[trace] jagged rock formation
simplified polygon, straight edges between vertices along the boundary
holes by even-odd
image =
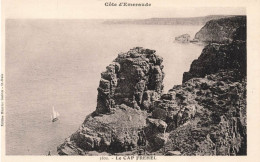
[[[200,31],[196,33],[195,38],[196,39],[200,40],[198,41],[209,42],[228,43],[232,42],[234,40],[240,40],[236,37],[238,36],[234,33],[238,33],[242,36],[246,34],[246,32],[244,32],[246,27],[246,17],[244,16],[237,16],[235,17],[225,18],[214,20],[208,21],[205,25]]]
[[[58,149],[59,154],[63,155],[70,154],[84,154],[88,151],[97,151],[102,152],[104,151],[112,153],[117,152],[121,152],[125,150],[125,142],[131,143],[131,147],[135,148],[137,144],[138,131],[146,125],[146,119],[150,110],[152,103],[160,98],[163,88],[162,82],[164,77],[163,67],[162,63],[163,59],[157,55],[156,55],[154,50],[144,49],[140,47],[132,49],[126,53],[121,53],[106,69],[106,71],[101,74],[101,78],[98,90],[98,94],[96,111],[94,112],[86,118],[81,128],[69,138]]]
[[[200,56],[197,60],[193,61],[189,72],[184,72],[182,85],[177,85],[170,89],[168,93],[162,95],[164,73],[163,72],[162,58],[156,55],[154,50],[145,49],[138,47],[133,49],[126,53],[120,54],[101,76],[100,84],[98,90],[98,100],[96,111],[87,116],[80,129],[69,137],[63,144],[58,147],[58,153],[61,155],[108,155],[122,153],[119,155],[130,154],[138,154],[141,148],[149,153],[160,155],[247,155],[247,144],[246,95],[246,27],[237,28],[233,35],[233,39],[231,43],[211,43],[205,47]]]
[[[175,40],[182,43],[189,43],[190,41],[190,35],[188,34],[185,34],[181,35],[177,37],[175,37]]]
[[[106,68],[107,70],[101,74],[101,78],[100,83],[98,90],[98,95],[96,113],[106,113],[111,111],[110,109],[116,105],[125,104],[131,107],[138,109],[149,109],[151,101],[159,98],[161,94],[163,87],[162,81],[164,77],[163,66],[162,64],[163,60],[162,58],[156,55],[154,50],[145,49],[137,47],[133,49],[126,53],[119,54],[117,58]]]

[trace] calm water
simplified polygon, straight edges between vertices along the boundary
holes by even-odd
[[[99,82],[100,74],[111,61],[116,58],[118,53],[128,51],[131,47],[140,46],[157,50],[157,53],[164,58],[164,70],[166,74],[164,81],[166,92],[176,84],[181,84],[183,72],[188,70],[192,61],[200,55],[203,47],[192,44],[182,44],[174,43],[174,37],[188,32],[193,38],[195,34],[202,26],[178,26],[156,25],[103,25],[97,22],[78,20],[9,20],[6,24],[6,127],[6,150],[8,155],[46,155],[49,149],[54,154],[56,154],[56,147],[64,141],[64,139],[77,130],[83,121],[86,115],[95,110],[96,105],[97,89]],[[51,121],[51,109],[53,105],[60,114],[60,121],[53,123]]]

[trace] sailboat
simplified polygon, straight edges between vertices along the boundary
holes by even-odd
[[[54,122],[58,120],[58,118],[60,115],[57,111],[56,112],[53,106],[53,108],[51,118],[52,122]]]

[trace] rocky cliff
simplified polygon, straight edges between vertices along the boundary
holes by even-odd
[[[235,16],[237,17],[223,18],[215,20],[211,20],[206,23],[201,29],[200,31],[196,33],[195,38],[196,39],[200,41],[207,42],[229,43],[235,40],[245,40],[246,32],[244,32],[246,29],[246,17],[244,16]]]
[[[179,151],[184,155],[246,155],[246,78],[239,78],[237,71],[229,70],[227,71],[221,71],[214,74],[207,75],[203,78],[193,78],[178,86],[174,86],[168,93],[163,95],[159,101],[156,101],[153,108],[152,116],[147,119],[160,120],[164,123],[166,129],[165,132],[159,132],[151,133],[152,127],[148,125],[145,129],[151,138],[148,138],[151,151],[157,151],[161,149]]]
[[[189,71],[183,74],[183,82],[195,77],[203,77],[208,74],[212,74],[217,72],[220,70],[225,70],[236,69],[239,74],[243,77],[246,76],[247,65],[246,62],[247,58],[246,51],[246,17],[242,16],[237,16],[239,17],[226,18],[215,20],[210,21],[196,34],[195,38],[200,39],[200,41],[212,41],[216,43],[210,42],[203,50],[201,54],[198,59],[194,60],[192,63]],[[224,41],[224,38],[228,38],[229,41]]]
[[[191,65],[189,71],[184,73],[183,76],[183,82],[185,82],[190,79],[196,77],[203,77],[208,74],[213,74],[219,71],[220,70],[225,70],[236,69],[238,74],[242,77],[246,75],[246,62],[247,58],[246,51],[246,42],[244,41],[236,40],[229,44],[220,45],[222,44],[212,43],[210,44],[205,47],[202,52],[198,59],[194,60]]]
[[[89,115],[85,120],[81,128],[70,137],[58,149],[59,154],[90,154],[89,151],[93,151],[113,153],[125,151],[126,143],[131,144],[131,150],[137,146],[138,133],[146,124],[146,119],[151,109],[152,103],[160,98],[162,92],[163,86],[162,82],[164,77],[163,66],[162,64],[163,60],[160,56],[156,55],[154,50],[144,49],[140,47],[136,47],[125,53],[121,53],[106,69],[106,71],[101,74],[101,78],[98,90],[97,104],[96,111]]]
[[[162,95],[164,73],[163,72],[162,58],[157,55],[154,50],[145,49],[138,47],[134,48],[126,53],[119,54],[112,64],[107,67],[105,72],[101,74],[100,84],[98,88],[98,95],[96,111],[87,116],[79,130],[66,139],[66,141],[57,148],[60,155],[108,155],[115,154],[119,155],[136,154],[179,155],[247,155],[246,106],[246,39],[240,40],[244,35],[246,28],[240,28],[235,31],[232,43],[211,43],[204,48],[199,58],[192,63],[190,71],[184,73],[183,84],[174,86],[168,93]]]

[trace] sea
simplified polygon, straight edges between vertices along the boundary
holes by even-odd
[[[137,46],[156,50],[156,53],[164,58],[163,62],[165,75],[164,84],[164,92],[166,92],[175,85],[181,84],[183,72],[188,71],[193,60],[199,56],[204,46],[190,43],[186,44],[178,43],[174,41],[175,37],[184,34],[190,34],[192,39],[202,26],[166,25],[110,24],[105,24],[100,20],[65,20],[43,19],[19,20],[11,19],[6,21],[5,30],[6,30],[5,55],[5,97],[6,101],[5,106],[6,146],[6,155],[47,155],[48,151],[53,155],[57,155],[57,146],[63,143],[63,141],[78,129],[87,115],[95,110],[97,98],[97,90],[101,74],[106,68],[117,56],[120,52],[126,52],[130,49]],[[59,121],[55,122],[51,121],[52,106],[60,113]]]

